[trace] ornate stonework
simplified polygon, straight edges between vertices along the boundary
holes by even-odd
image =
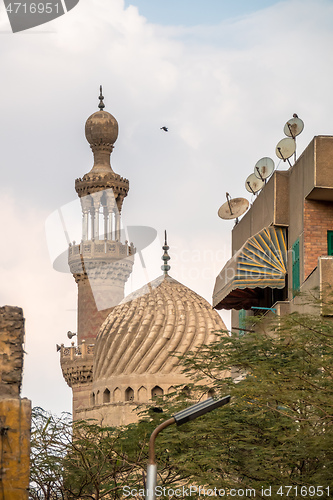
[[[93,153],[94,161],[92,169],[80,179],[75,180],[75,188],[81,201],[82,213],[82,241],[78,244],[69,245],[68,258],[70,270],[74,277],[78,287],[78,325],[77,336],[79,348],[74,352],[73,347],[69,348],[61,347],[61,366],[65,380],[73,390],[73,409],[75,414],[77,408],[88,405],[89,392],[88,388],[92,382],[92,355],[85,351],[84,340],[89,344],[94,344],[100,326],[111,311],[124,298],[124,286],[132,271],[135,251],[134,245],[124,241],[121,226],[121,212],[123,201],[129,190],[129,181],[114,172],[111,167],[110,155],[118,135],[118,123],[112,115],[104,110],[103,96],[101,91],[99,109],[86,120],[85,133]]]
[[[69,247],[68,258],[70,269],[78,286],[78,348],[61,346],[61,366],[65,380],[73,391],[73,419],[92,418],[106,425],[122,425],[138,420],[134,411],[138,404],[150,402],[157,396],[174,392],[177,386],[186,387],[190,380],[182,373],[178,356],[197,350],[217,339],[215,331],[225,328],[220,317],[204,299],[168,275],[170,258],[167,252],[169,248],[165,239],[162,271],[164,275],[124,299],[124,286],[131,273],[136,249],[133,244],[123,240],[120,218],[123,201],[129,190],[128,181],[112,171],[110,155],[118,133],[118,124],[113,116],[104,111],[103,95],[100,95],[100,110],[89,117],[86,124],[86,136],[94,155],[94,164],[90,172],[76,180],[75,187],[81,202],[82,212],[82,241]]]
[[[205,299],[172,278],[165,274],[127,297],[116,307],[112,310],[103,324],[96,340],[93,364],[93,382],[91,388],[90,404],[86,408],[80,407],[76,418],[94,418],[108,425],[122,425],[135,421],[138,417],[133,410],[140,404],[149,402],[156,396],[174,392],[179,385],[186,386],[190,381],[182,372],[179,357],[191,351],[195,351],[217,339],[216,331],[225,328],[221,318]]]
[[[90,344],[88,345],[83,341],[81,345],[75,348],[74,344],[70,347],[61,346],[60,353],[61,368],[66,382],[72,389],[75,385],[82,384],[91,384],[93,377],[93,362],[94,344]]]
[[[129,181],[119,175],[112,172],[103,175],[99,175],[92,173],[87,174],[81,178],[75,180],[75,189],[79,197],[81,198],[106,189],[111,189],[113,190],[117,206],[119,212],[121,212],[123,201],[129,191]]]

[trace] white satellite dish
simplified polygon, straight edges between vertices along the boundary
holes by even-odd
[[[262,189],[265,184],[264,180],[259,179],[254,173],[249,175],[245,182],[245,186],[248,192],[255,194],[260,190]]]
[[[226,193],[227,201],[219,208],[218,212],[218,216],[223,219],[228,220],[236,218],[236,223],[238,222],[238,218],[245,213],[249,206],[249,201],[244,198],[237,198],[231,199],[229,193]]]
[[[285,162],[286,161],[288,161],[289,165],[291,166],[289,159],[295,152],[296,150],[296,143],[294,139],[292,138],[285,138],[280,141],[279,142],[276,147],[276,153],[277,157],[281,159]]]
[[[262,179],[260,180],[264,180],[271,176],[274,170],[275,165],[273,160],[272,159],[268,157],[264,157],[257,162],[254,168],[254,173],[256,177]]]
[[[303,131],[304,127],[304,122],[296,115],[298,114],[294,114],[292,119],[288,120],[284,127],[284,132],[286,136],[294,138],[300,134]]]

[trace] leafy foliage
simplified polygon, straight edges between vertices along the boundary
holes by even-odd
[[[90,422],[77,422],[72,429],[68,421],[57,420],[39,409],[35,413],[32,438],[32,483],[40,487],[31,490],[31,498],[36,500],[113,499],[123,497],[123,486],[139,489],[144,487],[143,475],[147,465],[149,436],[155,427],[179,410],[207,396],[208,389],[214,390],[217,397],[232,394],[231,403],[177,429],[173,426],[163,429],[156,441],[156,455],[158,466],[158,484],[167,487],[194,485],[205,485],[210,488],[254,488],[259,498],[261,489],[271,486],[332,486],[333,452],[333,323],[331,319],[316,315],[294,313],[268,322],[263,319],[257,320],[254,330],[241,337],[221,334],[218,341],[183,359],[184,371],[193,379],[190,400],[180,394],[161,398],[153,403],[164,413],[155,413],[152,407],[141,408],[140,422],[121,428],[102,427]]]
[[[198,480],[223,487],[235,487],[241,484],[258,489],[263,486],[278,485],[313,485],[330,484],[332,480],[333,458],[333,326],[332,320],[316,315],[294,313],[283,317],[278,317],[269,323],[259,320],[254,331],[248,333],[242,337],[234,336],[221,336],[218,342],[185,360],[186,371],[198,377],[205,375],[216,390],[224,395],[228,391],[232,396],[232,403],[218,412],[213,412],[207,419],[193,423],[193,450],[198,441],[196,434],[201,434],[206,441],[209,455],[205,453],[197,462],[198,466],[193,472]],[[225,379],[220,378],[218,374],[227,371],[231,375]]]
[[[72,431],[71,422],[71,415],[63,413],[61,417],[57,417],[49,413],[38,407],[34,407],[32,413],[31,440],[31,451],[30,482],[29,497],[34,500],[51,500],[66,499],[63,484],[63,460],[67,452],[71,442]]]
[[[89,498],[93,499],[112,498],[122,498],[122,489],[125,484],[132,487],[142,484],[142,473],[140,460],[142,455],[142,448],[146,443],[139,444],[134,448],[124,441],[123,430],[118,428],[102,427],[96,424],[81,421],[74,425],[74,438],[70,449],[64,461],[64,469],[65,473],[64,486],[69,498]]]

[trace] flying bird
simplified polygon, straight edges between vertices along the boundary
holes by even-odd
[[[162,130],[166,132],[168,132],[168,128],[164,126],[160,128]]]

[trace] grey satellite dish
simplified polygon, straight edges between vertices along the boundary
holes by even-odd
[[[249,175],[247,179],[246,178],[245,186],[248,192],[255,194],[260,190],[262,189],[265,184],[264,180],[259,179],[254,173]]]
[[[244,198],[237,198],[231,199],[229,194],[226,193],[227,198],[227,202],[220,207],[218,211],[218,215],[220,218],[228,220],[236,218],[236,219],[245,213],[249,206],[249,201]]]
[[[295,152],[296,148],[296,144],[294,139],[292,138],[284,138],[277,144],[276,149],[276,155],[285,162],[287,160],[290,166],[291,166],[289,159]]]
[[[304,122],[295,114],[294,114],[292,119],[288,120],[284,127],[284,132],[286,136],[294,138],[300,134],[303,131],[304,127]]]
[[[272,159],[268,157],[264,157],[257,162],[254,168],[254,173],[256,177],[262,180],[264,180],[271,176],[274,170],[275,165],[273,160]]]

